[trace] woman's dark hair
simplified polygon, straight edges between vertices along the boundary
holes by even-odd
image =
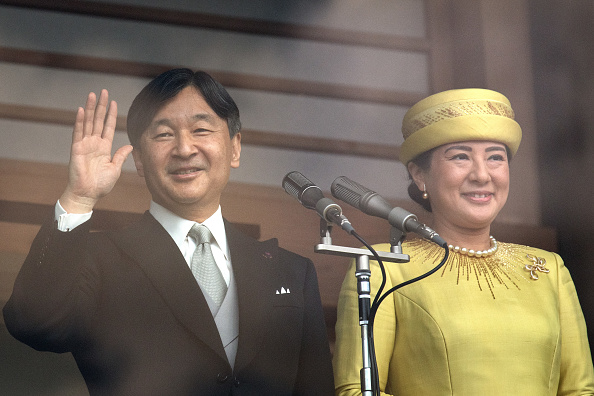
[[[136,97],[130,107],[127,118],[127,131],[130,142],[135,147],[139,147],[140,137],[149,126],[155,115],[167,101],[173,98],[188,86],[193,86],[199,91],[207,103],[218,116],[227,121],[231,139],[241,128],[239,112],[236,104],[224,87],[205,72],[201,71],[194,72],[186,68],[168,70],[159,75],[146,85]]]
[[[408,192],[409,196],[412,200],[420,205],[429,212],[432,212],[431,204],[429,199],[423,199],[423,193],[417,186],[409,172],[408,174],[411,181],[408,187]],[[430,170],[432,155],[436,148],[435,148],[422,153],[410,161],[415,164],[422,170],[426,172]]]
[[[408,192],[409,196],[412,200],[420,205],[429,212],[432,212],[431,204],[429,199],[423,199],[423,193],[417,186],[409,172],[408,174],[411,181],[408,187]],[[422,153],[410,161],[419,167],[422,171],[426,172],[430,170],[431,162],[433,153],[438,148],[434,148]],[[508,162],[511,161],[511,154],[510,150],[506,144],[505,146],[507,154]]]

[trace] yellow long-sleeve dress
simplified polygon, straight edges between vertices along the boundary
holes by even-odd
[[[567,395],[594,395],[594,374],[584,319],[572,279],[562,260],[557,254],[530,247],[499,242],[495,255],[479,258],[452,252],[445,266],[427,278],[399,289],[383,301],[375,319],[374,340],[382,395],[412,396],[433,395],[505,395],[524,396]],[[334,364],[336,395],[360,395],[361,335],[358,319],[358,302],[353,263],[344,281],[339,298]],[[385,263],[387,278],[386,289],[426,272],[437,265],[443,257],[444,249],[420,239],[403,243],[403,252],[411,257],[410,263]],[[372,295],[378,290],[381,280],[381,272],[376,262],[372,262]],[[389,244],[376,245],[376,250],[389,251]]]

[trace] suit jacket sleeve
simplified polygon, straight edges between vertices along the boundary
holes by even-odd
[[[117,233],[90,233],[87,222],[67,233],[56,230],[52,220],[43,225],[16,280],[13,293],[3,312],[7,328],[15,338],[37,349],[58,352],[72,351],[92,394],[126,394],[159,395],[199,394],[218,395],[331,395],[333,387],[332,368],[324,318],[314,266],[311,261],[281,248],[278,260],[275,247],[232,234],[230,241],[239,253],[232,259],[238,286],[240,331],[238,355],[233,374],[226,360],[214,320],[189,268],[172,240],[166,241],[166,231],[148,214],[137,225]],[[275,288],[291,285],[291,294],[276,297]],[[168,364],[156,367],[152,363],[161,361]],[[122,353],[130,358],[120,359]]]
[[[89,221],[70,232],[62,232],[56,229],[55,222],[49,219],[43,224],[34,241],[27,257],[15,281],[13,292],[3,311],[7,328],[14,337],[38,350],[47,350],[58,352],[70,351],[70,346],[76,343],[75,337],[76,331],[75,323],[81,323],[81,313],[93,311],[93,298],[96,278],[93,267],[85,254],[85,249],[89,232]]]

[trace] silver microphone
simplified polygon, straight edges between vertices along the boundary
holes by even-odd
[[[340,176],[334,180],[331,186],[331,191],[333,196],[351,205],[367,214],[385,219],[393,226],[403,232],[414,232],[427,239],[443,247],[448,245],[436,232],[426,225],[419,222],[417,216],[399,207],[393,207],[382,197],[377,193],[355,182],[344,176]]]
[[[325,197],[320,188],[299,172],[291,171],[283,178],[282,185],[286,192],[294,197],[306,208],[315,210],[324,220],[338,225],[350,234],[354,230],[351,224],[346,217],[342,214],[342,210],[340,206],[330,199]]]

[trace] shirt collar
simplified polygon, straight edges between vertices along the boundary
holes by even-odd
[[[153,216],[165,229],[170,235],[177,245],[182,253],[185,251],[187,234],[191,228],[196,222],[182,218],[169,210],[153,201],[151,201],[149,211]],[[203,222],[202,224],[208,227],[221,250],[224,254],[226,259],[229,259],[229,254],[224,223],[220,205],[216,212]]]

